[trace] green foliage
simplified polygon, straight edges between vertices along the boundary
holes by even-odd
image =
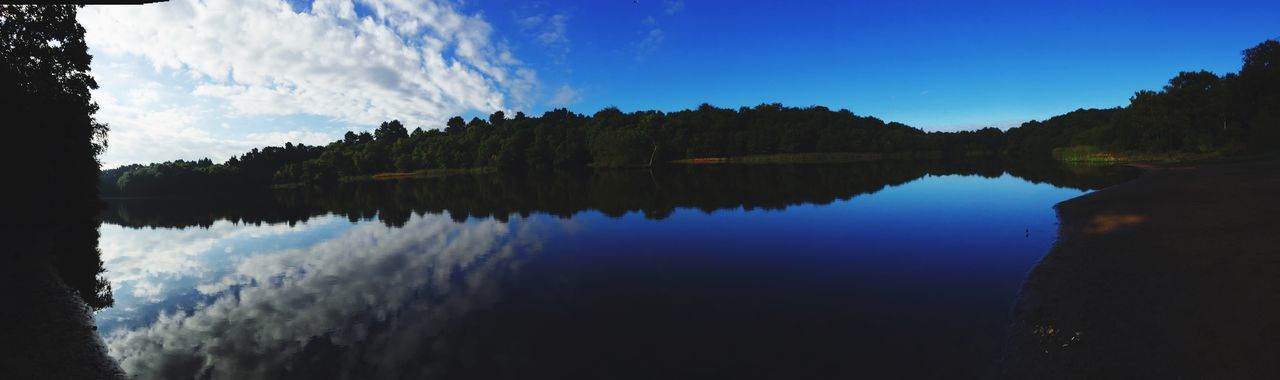
[[[392,143],[400,139],[406,138],[409,136],[406,128],[397,119],[389,122],[383,122],[375,131],[374,136],[377,141],[387,143]]]
[[[399,121],[384,122],[372,133],[347,132],[342,139],[321,147],[302,145],[257,149],[218,165],[207,160],[125,166],[105,172],[100,183],[104,191],[113,195],[164,195],[253,190],[281,184],[324,184],[350,177],[368,177],[380,173],[451,169],[496,168],[505,171],[542,171],[559,168],[652,166],[687,158],[726,156],[849,152],[904,153],[946,150],[997,152],[1002,133],[994,128],[958,133],[928,133],[897,123],[886,123],[876,118],[858,116],[846,110],[832,111],[824,107],[795,108],[772,104],[726,110],[705,104],[696,109],[669,113],[655,111],[623,112],[610,106],[589,117],[558,108],[533,118],[518,112],[512,119],[497,111],[486,119],[452,117],[442,129],[416,129],[410,134]]]
[[[1061,161],[1084,163],[1112,163],[1117,161],[1117,157],[1113,154],[1089,145],[1078,145],[1074,146],[1054,149],[1052,154],[1054,158]]]
[[[286,144],[286,147],[267,147],[260,150],[256,148],[249,152],[217,165],[207,158],[195,161],[178,160],[147,165],[130,165],[104,171],[99,179],[99,186],[104,196],[133,196],[193,194],[237,191],[259,188],[276,181],[295,182],[302,178],[318,183],[333,182],[337,178],[333,168],[342,166],[334,162],[327,163],[323,161],[325,148],[298,144]]]

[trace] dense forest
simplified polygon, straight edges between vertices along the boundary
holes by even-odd
[[[771,104],[735,110],[703,105],[697,109],[671,113],[652,111],[625,113],[611,107],[586,117],[561,108],[533,118],[520,113],[509,119],[501,110],[485,120],[474,118],[468,122],[454,116],[442,130],[409,130],[399,121],[384,122],[372,133],[348,132],[344,138],[322,147],[290,144],[254,150],[220,164],[209,160],[169,162],[144,166],[133,165],[107,171],[102,178],[104,192],[137,195],[223,191],[259,188],[275,183],[331,183],[343,178],[390,172],[410,172],[428,169],[494,168],[501,171],[545,171],[549,169],[650,166],[684,158],[819,152],[925,153],[951,149],[960,152],[993,152],[999,148],[1000,131],[994,128],[962,133],[926,133],[908,126],[819,107],[800,109]]]
[[[465,169],[488,168],[509,173],[592,167],[653,167],[684,159],[773,155],[782,158],[795,154],[860,153],[864,157],[924,158],[1000,155],[1015,159],[1080,158],[1152,154],[1187,154],[1199,157],[1234,155],[1273,150],[1280,147],[1280,42],[1269,40],[1245,51],[1241,71],[1221,76],[1205,71],[1180,73],[1159,91],[1141,91],[1132,96],[1129,106],[1102,110],[1082,109],[1041,121],[1032,121],[1006,131],[993,128],[955,132],[927,132],[903,124],[819,106],[797,108],[771,104],[729,109],[704,104],[695,109],[668,113],[656,111],[623,112],[611,106],[588,116],[558,109],[536,116],[495,112],[486,119],[454,117],[441,128],[409,129],[397,120],[385,122],[371,132],[347,132],[343,139],[324,146],[289,145],[256,149],[218,164],[208,159],[127,166],[103,172],[99,186],[106,195],[145,195],[188,194],[260,189],[275,184],[328,184],[351,178],[391,172],[417,172],[433,169]]]

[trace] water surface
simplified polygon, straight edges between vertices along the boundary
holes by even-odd
[[[655,378],[725,376],[752,378],[838,378],[869,374],[954,378],[981,377],[999,355],[1022,280],[1056,238],[1053,204],[1125,178],[1113,168],[1011,167],[991,163],[957,164],[879,163],[838,165],[707,166],[650,171],[460,176],[237,196],[223,199],[114,201],[104,216],[100,246],[117,305],[95,316],[112,354],[130,374],[146,378],[410,378],[433,377],[462,378]]]

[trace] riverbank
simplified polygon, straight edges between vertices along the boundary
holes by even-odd
[[[1260,161],[1179,166],[1147,166],[1140,178],[1060,203],[1056,207],[1061,222],[1058,243],[1028,277],[1014,312],[1015,321],[1006,352],[996,372],[1001,378],[1280,378],[1280,363],[1274,360],[1280,349],[1280,221],[1280,158]]]
[[[103,340],[99,335],[90,309],[58,276],[51,262],[50,251],[54,237],[51,229],[23,231],[10,240],[13,250],[5,255],[6,264],[0,266],[0,292],[6,304],[0,308],[0,321],[3,325],[6,348],[4,355],[0,355],[0,377],[16,379],[108,379],[125,378],[123,373],[113,359],[108,356]]]

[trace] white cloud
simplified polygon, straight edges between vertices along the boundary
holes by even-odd
[[[543,23],[544,19],[544,15],[533,15],[526,17],[519,17],[517,21],[523,29],[532,29],[537,27]]]
[[[478,15],[465,15],[447,3],[378,0],[362,1],[373,12],[358,18],[351,0],[317,0],[308,12],[295,12],[287,2],[274,0],[209,1],[182,0],[139,7],[85,7],[78,17],[87,30],[86,39],[92,49],[110,54],[142,56],[158,69],[176,71],[194,78],[193,95],[226,100],[237,115],[319,115],[350,123],[370,125],[395,117],[414,125],[438,126],[448,117],[470,111],[488,112],[526,106],[527,94],[536,84],[536,73],[516,60],[503,44],[495,42],[490,25]],[[184,120],[168,120],[171,125]]]
[[[563,13],[557,13],[549,16],[541,14],[525,17],[517,17],[517,22],[524,33],[530,34],[534,41],[541,45],[554,58],[557,63],[563,63],[569,51],[569,40],[567,35],[569,16]]]
[[[566,107],[581,100],[581,92],[567,85],[562,85],[556,92],[547,104],[553,107]]]
[[[145,163],[181,159],[193,160],[207,157],[220,161],[256,147],[279,145],[289,142],[321,145],[337,139],[336,135],[311,130],[297,129],[243,132],[229,131],[231,127],[220,115],[216,106],[207,103],[178,101],[188,92],[182,88],[135,76],[125,70],[105,70],[96,74],[101,87],[93,92],[93,96],[100,106],[97,118],[111,126],[107,150],[101,158],[106,169],[132,163]]]
[[[646,33],[645,38],[638,43],[637,60],[642,60],[649,55],[657,51],[661,45],[665,38],[665,34],[662,29],[655,28]]]
[[[675,14],[683,10],[685,5],[683,0],[663,0],[663,6],[664,12],[669,15]]]
[[[557,14],[552,16],[548,19],[546,27],[542,32],[538,34],[538,41],[546,45],[567,44],[568,40],[566,34],[568,17],[563,14]]]

